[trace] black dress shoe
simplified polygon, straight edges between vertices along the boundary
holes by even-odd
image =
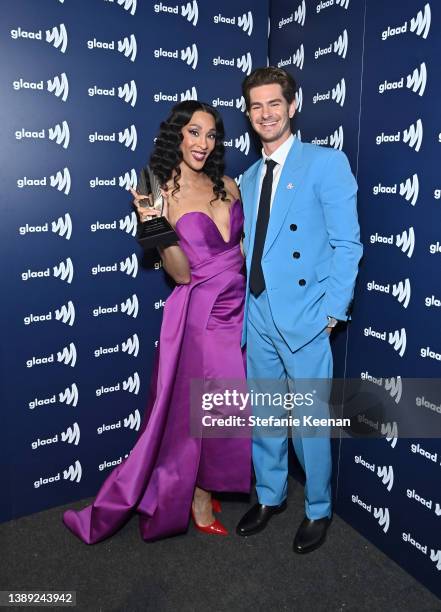
[[[236,533],[241,536],[247,536],[255,534],[263,530],[273,515],[283,512],[288,507],[285,499],[280,505],[274,506],[264,505],[257,503],[242,517],[236,528]]]
[[[325,541],[327,530],[331,521],[326,517],[320,519],[312,520],[305,517],[299,527],[293,543],[293,551],[299,554],[305,554],[311,552],[321,546]]]

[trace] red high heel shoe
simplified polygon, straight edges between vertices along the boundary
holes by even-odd
[[[212,506],[213,512],[217,513],[221,513],[222,512],[221,505],[218,499],[212,498],[211,502]]]
[[[227,536],[228,532],[226,528],[216,519],[210,524],[206,526],[199,525],[196,521],[192,506],[191,513],[192,517],[195,527],[200,531],[207,534]]]

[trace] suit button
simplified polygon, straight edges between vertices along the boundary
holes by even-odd
[[[295,251],[294,253],[293,251],[293,258],[297,259],[300,258],[300,252]]]
[[[306,280],[304,279],[300,279],[298,282],[300,286],[305,286],[306,284]]]
[[[290,230],[292,231],[296,231],[297,229],[297,225],[295,224],[291,224],[290,226]]]

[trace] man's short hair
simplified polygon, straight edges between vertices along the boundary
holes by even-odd
[[[272,66],[255,69],[242,83],[242,90],[246,105],[247,110],[249,110],[250,104],[250,90],[255,87],[271,84],[279,84],[281,87],[283,95],[289,105],[294,99],[297,86],[293,77],[283,69]]]

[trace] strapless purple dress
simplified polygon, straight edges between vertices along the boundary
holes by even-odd
[[[191,283],[175,287],[165,304],[159,346],[152,378],[151,395],[136,444],[125,461],[114,469],[102,485],[94,502],[80,511],[67,510],[63,517],[64,524],[79,538],[87,544],[96,543],[112,535],[136,512],[139,516],[141,537],[146,540],[153,540],[187,531],[195,485],[210,491],[248,492],[251,484],[251,440],[245,437],[227,438],[191,437],[190,432],[190,379],[245,379],[244,356],[240,346],[245,286],[244,263],[239,244],[243,225],[243,215],[240,201],[235,201],[230,208],[230,239],[226,243],[213,220],[203,212],[186,212],[178,221],[176,227],[181,247],[187,255],[191,269]]]

